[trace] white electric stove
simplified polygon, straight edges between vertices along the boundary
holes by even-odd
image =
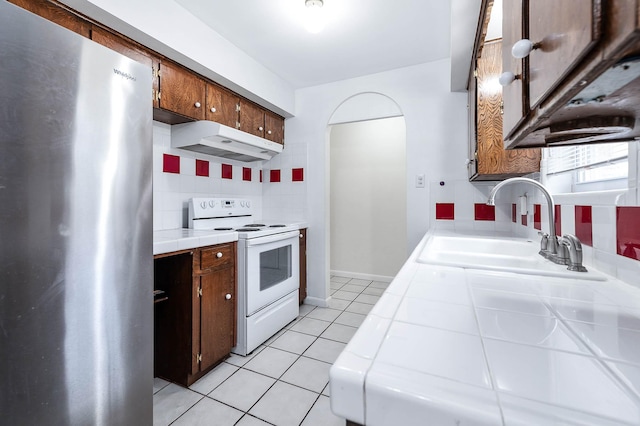
[[[237,354],[247,355],[298,316],[299,312],[298,298],[299,284],[299,228],[296,224],[262,223],[254,220],[254,212],[252,202],[246,199],[220,198],[192,198],[189,202],[189,227],[196,230],[235,230],[238,234],[238,257],[237,261],[238,283],[237,310],[238,314],[237,329],[238,344],[232,351]]]

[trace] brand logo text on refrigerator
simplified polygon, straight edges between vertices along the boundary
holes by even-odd
[[[132,75],[128,73],[115,68],[113,70],[115,74],[120,76],[129,80],[136,81],[136,78]]]

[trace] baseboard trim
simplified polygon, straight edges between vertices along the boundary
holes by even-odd
[[[371,274],[366,274],[343,271],[330,270],[330,274],[333,275],[350,278],[362,279],[375,281],[386,282],[392,282],[394,277],[375,275]]]
[[[312,305],[320,307],[328,307],[328,299],[319,298],[315,297],[308,296],[302,301],[306,304]]]

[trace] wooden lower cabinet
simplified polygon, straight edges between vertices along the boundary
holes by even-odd
[[[307,229],[305,228],[300,230],[299,260],[299,268],[300,274],[299,283],[299,304],[302,304],[304,300],[307,296],[307,266],[306,251]]]
[[[228,243],[157,258],[154,261],[154,289],[164,291],[165,300],[155,303],[154,348],[154,375],[188,387],[227,357],[236,343],[236,272],[235,267],[236,243]]]

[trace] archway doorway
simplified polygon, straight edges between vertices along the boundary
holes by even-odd
[[[391,281],[406,259],[407,231],[406,195],[407,191],[406,163],[406,136],[405,121],[396,103],[384,95],[367,93],[351,98],[337,109],[331,120],[329,136],[330,166],[330,274],[338,276],[371,280]]]

